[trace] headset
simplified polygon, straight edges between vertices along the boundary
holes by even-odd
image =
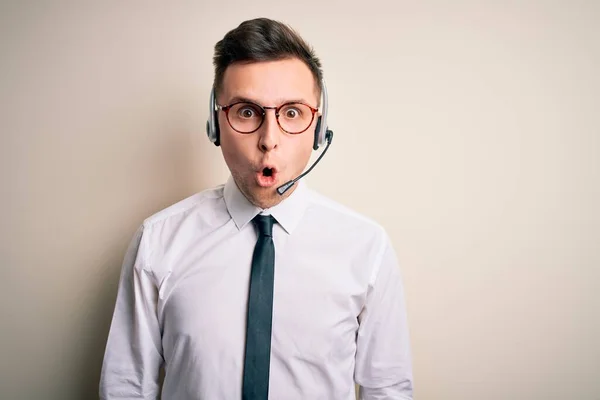
[[[313,149],[317,150],[327,142],[331,140],[333,132],[328,129],[327,123],[328,101],[327,89],[324,80],[322,80],[322,99],[321,116],[319,116],[316,125],[314,135]],[[220,146],[220,131],[218,121],[218,110],[215,97],[215,90],[213,86],[210,94],[209,109],[209,116],[206,125],[206,130],[209,140],[216,146]]]

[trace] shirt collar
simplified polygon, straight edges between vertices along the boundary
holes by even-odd
[[[296,183],[296,188],[292,194],[275,206],[268,209],[262,209],[252,204],[243,194],[239,189],[232,176],[230,176],[224,187],[224,200],[228,211],[239,230],[243,229],[254,217],[260,213],[272,215],[287,233],[290,235],[299,223],[308,205],[308,189],[304,181],[301,180]]]

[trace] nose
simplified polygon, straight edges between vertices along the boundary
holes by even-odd
[[[271,109],[267,109],[264,122],[260,130],[260,134],[258,144],[259,148],[262,152],[266,152],[274,150],[278,146],[281,133],[280,128],[276,119],[275,110]]]

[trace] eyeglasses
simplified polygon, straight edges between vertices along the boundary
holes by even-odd
[[[224,111],[231,128],[239,133],[246,134],[252,133],[258,130],[262,125],[265,119],[266,114],[266,110],[271,109],[275,110],[275,114],[278,125],[285,132],[291,134],[300,134],[307,130],[313,122],[315,114],[319,109],[300,102],[296,102],[286,103],[277,107],[264,107],[254,103],[245,101],[241,101],[225,106],[217,105],[217,109]]]

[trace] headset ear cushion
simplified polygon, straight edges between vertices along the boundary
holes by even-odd
[[[320,135],[322,117],[320,116],[319,115],[315,129],[314,136],[314,138],[313,149],[316,150],[319,148],[319,133]]]
[[[214,141],[215,146],[220,146],[220,132],[218,116],[218,112],[215,111],[214,114],[214,123],[215,133],[214,131],[215,137],[215,143]]]

